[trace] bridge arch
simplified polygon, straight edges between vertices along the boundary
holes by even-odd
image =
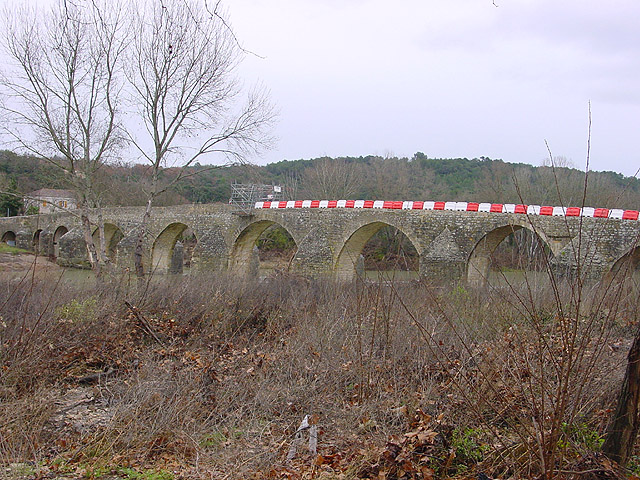
[[[419,255],[418,242],[409,234],[401,228],[394,224],[381,221],[374,221],[360,226],[350,234],[340,250],[335,261],[334,270],[336,279],[343,281],[353,281],[357,276],[358,265],[361,261],[361,257],[364,247],[375,234],[385,227],[390,227],[397,230],[405,236]]]
[[[606,275],[605,278],[616,279],[621,279],[630,274],[636,273],[640,266],[640,245],[635,245],[615,261]]]
[[[117,252],[117,245],[124,236],[123,232],[117,225],[110,223],[105,223],[104,225],[105,249],[107,257],[112,261],[116,260]],[[97,250],[100,248],[99,230],[97,227],[92,234],[94,244]]]
[[[474,286],[484,286],[489,276],[490,270],[491,255],[502,242],[510,235],[524,229],[529,231],[544,247],[548,251],[548,255],[553,255],[549,240],[539,233],[531,229],[529,225],[513,224],[509,224],[495,228],[484,235],[475,245],[467,261],[467,272],[466,279],[468,284]]]
[[[60,249],[59,242],[61,237],[66,234],[69,230],[65,225],[59,225],[54,232],[52,239],[51,251],[50,253],[54,258],[58,257],[60,253]]]
[[[36,255],[41,253],[43,249],[42,250],[43,243],[42,234],[43,230],[41,229],[37,229],[34,233],[32,239],[32,247],[33,251]]]
[[[182,268],[184,261],[184,246],[182,240],[185,235],[193,239],[194,245],[197,240],[196,236],[187,225],[179,222],[175,222],[170,224],[158,235],[153,244],[151,255],[151,273],[182,273]],[[179,258],[175,258],[176,247],[179,241],[181,249]],[[188,263],[192,259],[188,255]],[[180,265],[174,264],[176,261]]]
[[[229,259],[228,270],[241,276],[258,275],[259,261],[258,254],[254,250],[257,246],[257,242],[265,231],[270,228],[278,227],[284,230],[289,237],[293,240],[297,247],[297,242],[289,230],[279,222],[271,220],[258,220],[245,227],[237,236],[234,242]]]
[[[14,231],[8,230],[3,233],[1,240],[2,243],[5,243],[11,246],[16,246],[16,235]]]

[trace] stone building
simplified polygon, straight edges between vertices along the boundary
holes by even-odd
[[[45,188],[28,193],[24,200],[25,210],[29,210],[32,206],[39,209],[39,213],[44,214],[52,213],[77,208],[77,202],[74,193],[68,190],[54,189],[47,189]]]

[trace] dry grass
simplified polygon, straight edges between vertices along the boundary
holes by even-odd
[[[5,281],[0,287],[0,459],[6,464],[26,461],[90,477],[98,466],[176,471],[179,478],[238,478],[317,474],[367,479],[382,472],[400,478],[397,454],[389,454],[387,441],[409,449],[403,435],[417,428],[438,433],[429,445],[412,443],[403,478],[420,478],[407,465],[412,463],[443,477],[477,469],[496,475],[524,477],[542,473],[539,432],[560,421],[553,470],[569,469],[582,455],[596,451],[624,368],[624,360],[637,316],[637,294],[629,294],[613,303],[594,292],[574,323],[570,300],[559,317],[558,298],[552,289],[475,291],[441,289],[420,283],[399,286],[357,283],[346,285],[283,276],[256,283],[218,276],[153,281],[143,293],[130,286],[127,279],[115,278],[96,288],[83,288],[54,281],[18,285]],[[284,463],[294,432],[305,414],[319,416],[321,462],[299,455],[291,466]],[[567,325],[577,328],[576,360],[568,370],[555,369],[559,358],[568,358],[563,333]],[[146,327],[124,306],[125,299],[138,308]],[[110,373],[91,381],[82,378],[101,371]],[[559,399],[567,403],[561,412],[556,407]]]

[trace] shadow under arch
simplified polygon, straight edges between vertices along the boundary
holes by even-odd
[[[283,229],[293,240],[297,247],[297,243],[287,228],[278,222],[270,220],[259,220],[248,225],[239,233],[234,242],[229,259],[228,266],[229,271],[241,276],[258,275],[259,267],[259,259],[254,249],[258,240],[265,231],[272,226],[276,226]]]
[[[535,240],[541,245],[548,256],[553,256],[551,247],[546,239],[528,226],[516,224],[508,224],[494,229],[488,232],[476,243],[467,261],[467,274],[466,276],[467,284],[471,286],[481,287],[485,285],[489,276],[490,270],[491,255],[502,242],[510,235],[524,229],[530,232]]]
[[[15,232],[9,230],[9,231],[4,232],[1,239],[1,243],[5,243],[11,246],[16,246],[16,236]]]
[[[124,236],[123,232],[117,225],[109,223],[105,223],[104,226],[105,252],[110,261],[114,261],[117,255],[117,245]],[[94,244],[97,250],[100,249],[99,229],[97,227],[93,232],[92,236]]]
[[[621,280],[637,272],[640,266],[640,245],[635,245],[628,251],[614,262],[609,271],[605,274],[604,278],[610,280]]]
[[[182,273],[183,250],[180,251],[180,258],[174,260],[174,251],[179,240],[181,240],[183,235],[189,230],[194,239],[194,244],[198,240],[186,224],[177,222],[170,224],[158,235],[153,244],[151,258],[151,271],[148,273],[158,273],[162,274],[171,273]],[[176,261],[180,262],[180,265],[173,265]]]
[[[51,250],[50,254],[55,258],[59,257],[60,249],[59,242],[60,238],[64,235],[69,231],[67,227],[63,225],[57,227],[54,233],[52,240]]]
[[[42,235],[43,229],[39,229],[34,232],[32,239],[32,248],[33,252],[37,255],[42,251]]]
[[[340,281],[351,281],[357,278],[358,265],[361,261],[361,255],[363,250],[368,241],[379,231],[385,227],[390,227],[397,230],[404,235],[415,249],[419,257],[420,253],[416,246],[416,242],[402,229],[392,224],[379,221],[375,221],[361,226],[352,233],[343,245],[339,252],[334,266],[335,278]]]

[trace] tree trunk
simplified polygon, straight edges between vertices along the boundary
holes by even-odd
[[[604,454],[621,465],[625,466],[633,451],[639,428],[638,413],[640,397],[640,328],[628,353],[628,363],[623,382],[618,398],[618,404],[614,415],[608,429],[606,438],[602,448]]]
[[[144,241],[146,233],[146,229],[151,215],[152,197],[149,197],[148,199],[146,208],[139,231],[134,252],[134,263],[136,274],[138,278],[143,278],[145,274],[143,262],[144,246]]]
[[[97,252],[93,240],[91,228],[91,224],[89,218],[86,207],[83,207],[81,214],[81,218],[83,230],[84,238],[88,253],[90,263],[91,267],[95,274],[99,277],[101,273],[101,268],[100,263],[98,260]]]

